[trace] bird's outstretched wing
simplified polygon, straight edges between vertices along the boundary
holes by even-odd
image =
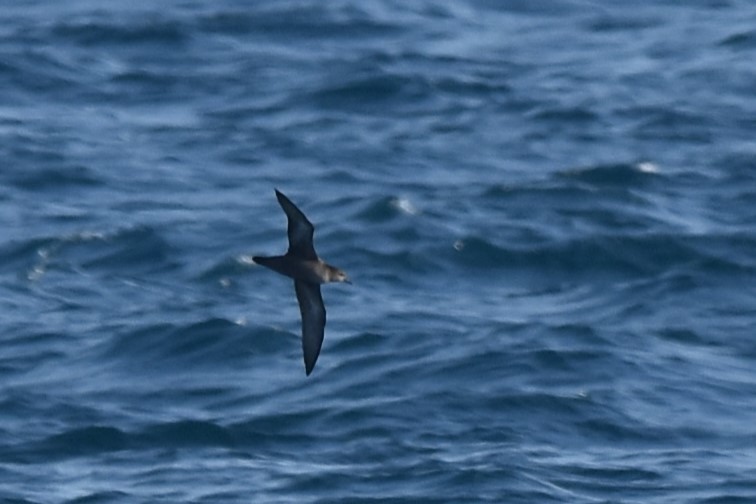
[[[324,336],[324,331],[326,320],[326,311],[322,298],[319,284],[295,280],[295,289],[300,309],[302,322],[302,344],[306,374],[308,375],[312,372],[320,352]]]
[[[287,216],[288,222],[287,232],[289,241],[289,248],[287,254],[304,259],[316,260],[317,258],[313,243],[314,227],[304,214],[282,193],[276,189],[276,196],[280,204]]]

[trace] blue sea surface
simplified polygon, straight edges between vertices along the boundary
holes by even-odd
[[[170,0],[129,2],[8,0],[0,10],[0,460],[0,502],[32,504],[65,503],[756,503],[756,3],[744,0],[601,2],[587,0],[315,1]],[[300,339],[300,316],[291,280],[252,263],[251,257],[286,251],[286,220],[272,189],[284,191],[316,225],[316,249],[325,260],[347,271],[355,284],[322,286],[329,317],[323,349],[312,376],[305,376]]]

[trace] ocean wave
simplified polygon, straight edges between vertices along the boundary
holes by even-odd
[[[409,200],[405,198],[387,196],[379,199],[370,201],[355,217],[363,220],[368,223],[376,223],[389,221],[410,215],[414,215],[418,212]]]
[[[628,235],[601,234],[569,239],[549,240],[544,243],[522,244],[518,246],[502,245],[496,241],[478,236],[461,237],[444,255],[456,264],[470,269],[537,270],[543,273],[559,273],[575,277],[584,276],[590,280],[592,274],[643,275],[657,275],[676,270],[681,270],[703,275],[729,273],[756,273],[756,263],[752,259],[756,250],[756,241],[739,233],[710,235],[699,235],[664,233],[641,233]]]
[[[149,13],[140,18],[140,22],[117,22],[112,18],[93,12],[77,15],[56,23],[49,28],[53,37],[77,43],[85,46],[114,44],[127,46],[135,44],[154,44],[174,46],[185,44],[189,39],[189,32],[186,26],[175,18],[162,17],[157,12]]]
[[[22,268],[26,270],[26,276],[31,280],[38,280],[50,269],[98,270],[127,275],[176,268],[173,249],[155,228],[147,227],[129,227],[110,232],[96,232],[86,231],[58,236],[35,238],[8,244],[0,248],[0,258],[5,267]]]
[[[116,490],[103,490],[90,493],[65,501],[65,504],[110,504],[122,502],[132,502],[135,496],[128,492]]]
[[[101,357],[107,361],[126,368],[151,368],[166,366],[179,372],[183,367],[197,368],[207,368],[220,367],[224,369],[248,365],[252,365],[251,357],[277,354],[288,347],[293,336],[286,332],[282,338],[278,331],[267,329],[250,329],[238,323],[219,318],[211,318],[187,324],[164,323],[147,325],[139,328],[118,333],[111,338],[100,350]]]
[[[720,45],[731,48],[735,50],[753,50],[756,46],[756,30],[745,30],[734,33],[721,40]]]
[[[122,450],[129,446],[129,438],[127,434],[118,428],[110,426],[89,426],[71,429],[61,433],[53,435],[42,441],[32,450],[39,455],[46,453],[56,458],[77,456]]]
[[[19,54],[15,53],[11,54],[4,63],[5,74],[22,87],[24,91],[44,94],[51,93],[63,94],[80,92],[80,70],[65,57],[57,52],[55,48],[48,47],[42,48],[31,47]],[[24,93],[19,95],[21,100],[27,100]],[[11,92],[15,92],[17,86],[11,86]],[[19,149],[22,154],[24,149]],[[14,150],[19,147],[13,146]]]
[[[67,188],[71,189],[76,187],[91,188],[101,186],[104,182],[93,170],[85,166],[69,164],[60,153],[49,151],[47,147],[33,148],[27,146],[23,148],[14,148],[14,155],[21,158],[28,157],[30,163],[35,164],[42,162],[55,164],[56,168],[38,168],[30,169],[27,165],[19,170],[4,170],[0,177],[3,181],[20,189],[32,192],[49,191],[57,191]],[[51,155],[55,159],[48,159]]]
[[[200,17],[199,21],[201,29],[213,32],[253,35],[257,37],[261,35],[299,39],[320,38],[324,32],[335,38],[359,36],[361,39],[392,34],[397,32],[401,26],[394,16],[380,16],[381,9],[372,10],[363,5],[338,5],[268,3],[251,9],[234,9],[228,8]]]
[[[197,277],[198,280],[215,284],[219,284],[225,287],[229,287],[234,283],[233,281],[238,280],[243,277],[252,274],[254,263],[251,255],[240,255],[233,257],[223,257],[212,263],[201,271],[199,273]]]
[[[631,164],[625,163],[598,165],[574,168],[557,172],[556,176],[597,187],[614,187],[623,188],[642,187],[658,179],[657,175],[659,170],[654,164],[647,162],[640,162]]]
[[[162,449],[171,447],[178,448],[183,448],[197,446],[229,447],[236,444],[236,437],[233,431],[210,421],[192,420],[179,420],[162,424],[149,426],[141,431],[138,436],[138,440],[154,448]]]
[[[233,430],[210,421],[198,420],[176,420],[164,423],[147,425],[141,428],[127,430],[109,425],[91,425],[72,428],[35,442],[29,442],[20,446],[10,447],[11,455],[18,460],[35,459],[51,459],[58,460],[124,451],[148,451],[174,449],[189,449],[199,447],[210,447],[227,448],[238,444],[239,440],[237,435]]]

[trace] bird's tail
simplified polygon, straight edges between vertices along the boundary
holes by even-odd
[[[291,276],[291,273],[287,269],[286,264],[284,260],[284,256],[275,256],[271,257],[257,256],[253,256],[253,261],[258,264],[271,269],[277,272],[287,276]]]

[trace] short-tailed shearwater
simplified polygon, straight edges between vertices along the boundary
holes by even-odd
[[[276,196],[287,217],[288,223],[287,231],[289,247],[285,255],[272,257],[253,256],[253,260],[257,263],[293,279],[302,319],[302,343],[306,373],[309,377],[314,367],[320,352],[324,336],[324,329],[326,321],[326,312],[320,289],[320,284],[331,282],[350,282],[345,272],[322,261],[315,251],[313,243],[314,226],[300,210],[282,193],[275,188]]]

